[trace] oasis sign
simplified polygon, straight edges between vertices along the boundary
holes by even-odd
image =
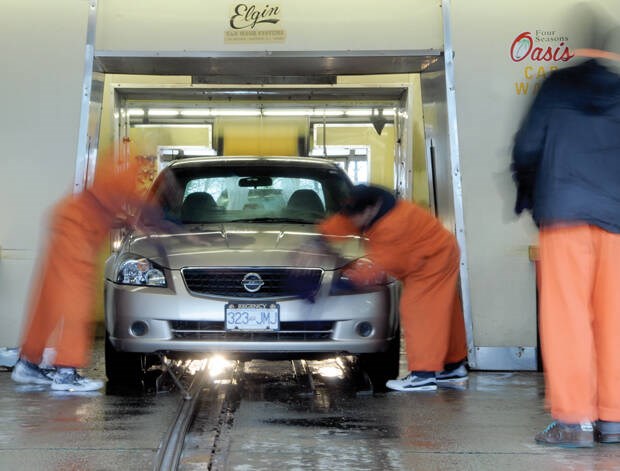
[[[518,35],[514,40],[510,48],[510,57],[515,62],[520,62],[528,58],[534,61],[568,61],[574,56],[566,45],[567,37],[559,37],[555,35],[555,31],[548,31],[536,30],[536,37],[538,41],[550,42],[554,40],[559,40],[559,44],[556,46],[535,45],[534,39],[531,32],[524,32]]]
[[[575,56],[567,44],[568,40],[566,36],[558,34],[553,30],[546,30],[538,29],[533,32],[527,31],[518,34],[511,43],[509,51],[510,58],[513,62],[523,64],[522,77],[514,83],[516,95],[526,95],[537,91],[543,80],[550,73],[558,68],[557,63],[567,62]]]

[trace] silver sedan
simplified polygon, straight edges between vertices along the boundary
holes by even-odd
[[[159,210],[156,222],[152,214],[142,217],[144,230],[127,234],[119,250],[107,260],[105,286],[106,370],[109,381],[130,381],[143,377],[155,353],[175,357],[191,357],[217,352],[234,358],[313,358],[318,356],[357,355],[376,385],[398,374],[399,331],[398,322],[398,284],[393,281],[369,288],[355,288],[344,275],[347,264],[364,256],[364,240],[357,236],[345,237],[336,249],[327,245],[315,226],[316,222],[337,211],[346,199],[351,187],[349,178],[337,165],[324,159],[263,157],[259,158],[211,158],[178,159],[162,171],[151,189],[150,200]]]

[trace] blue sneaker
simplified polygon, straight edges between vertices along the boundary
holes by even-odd
[[[412,372],[401,379],[394,379],[386,382],[386,387],[393,390],[413,392],[418,391],[433,391],[437,389],[437,384],[435,376],[423,378],[416,375],[416,374]]]
[[[449,370],[444,370],[436,374],[437,383],[441,385],[442,384],[457,382],[462,382],[468,380],[468,371],[466,367],[462,364],[456,368]]]
[[[52,376],[55,370],[42,369],[37,365],[22,358],[19,358],[12,372],[11,377],[13,381],[24,384],[51,384],[53,380]]]
[[[53,381],[50,388],[55,391],[78,392],[91,391],[95,391],[102,388],[104,384],[102,380],[86,378],[77,373],[76,369],[74,368],[59,367],[53,375]]]
[[[595,425],[595,440],[601,443],[620,443],[620,422],[598,420]]]
[[[578,423],[566,423],[558,421],[553,421],[541,432],[535,435],[535,441],[540,444],[551,445],[570,448],[588,448],[594,446],[594,431],[593,426],[590,422]]]

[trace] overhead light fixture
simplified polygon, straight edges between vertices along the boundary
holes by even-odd
[[[176,116],[179,114],[179,110],[172,109],[154,108],[148,110],[148,116],[163,116],[165,117]]]
[[[184,109],[186,110],[181,110],[180,114],[183,116],[190,117],[195,117],[210,116],[211,114],[211,110],[207,109]]]
[[[139,108],[131,108],[127,110],[127,115],[130,116],[143,116],[145,113],[143,109]]]
[[[210,116],[259,116],[261,111],[257,109],[213,109]]]
[[[212,126],[211,124],[187,124],[183,123],[177,124],[167,124],[163,123],[159,124],[155,123],[146,123],[148,124],[137,123],[130,126],[137,128],[208,128]]]
[[[369,116],[371,115],[373,110],[371,109],[350,109],[345,111],[346,116]]]
[[[314,116],[341,116],[345,114],[345,110],[343,109],[323,109],[321,110],[315,110]]]
[[[292,108],[290,109],[263,109],[263,116],[309,116],[313,114],[313,110],[309,109],[301,109],[297,108],[297,109]]]
[[[386,116],[394,116],[395,114],[395,109],[393,108],[384,108],[383,111],[383,115]]]

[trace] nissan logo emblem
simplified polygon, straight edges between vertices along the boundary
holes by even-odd
[[[254,293],[260,290],[264,283],[262,279],[259,274],[253,272],[247,273],[244,277],[241,282],[246,291]]]

